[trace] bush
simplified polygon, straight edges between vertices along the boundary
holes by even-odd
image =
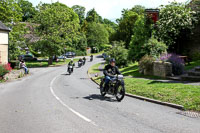
[[[128,50],[121,46],[114,46],[111,50],[110,48],[110,52],[109,50],[106,54],[110,56],[111,57],[107,58],[107,62],[108,61],[112,58],[115,58],[116,62],[116,65],[119,67],[124,67],[128,65],[128,58],[127,60],[128,56]]]
[[[151,36],[152,27],[151,22],[150,23],[148,18],[143,15],[140,15],[135,23],[134,30],[133,28],[134,33],[131,39],[130,46],[129,55],[129,59],[133,61],[138,61],[145,55],[145,51],[143,50],[144,46],[145,43],[148,42],[148,41]]]
[[[194,61],[200,60],[200,50],[199,52],[197,51],[193,52],[191,55],[191,59]]]
[[[0,64],[0,77],[2,77],[7,73],[11,71],[12,69],[9,63],[4,65]]]
[[[174,54],[163,54],[160,58],[161,61],[166,61],[172,63],[172,73],[175,75],[179,75],[183,74],[184,70],[184,60],[179,57],[178,55]]]
[[[148,41],[148,42],[144,44],[143,52],[141,52],[151,56],[156,57],[160,56],[161,54],[166,52],[167,51],[167,47],[165,43],[161,42],[160,42],[156,39],[153,37],[151,37]]]
[[[153,63],[155,60],[156,59],[152,56],[146,55],[142,57],[139,62],[139,72],[144,74],[145,69],[146,70],[149,71],[153,71]]]

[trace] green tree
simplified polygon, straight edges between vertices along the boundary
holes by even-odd
[[[46,4],[42,6],[40,5],[38,8],[39,12],[34,18],[34,22],[40,25],[38,26],[37,30],[38,34],[40,37],[40,41],[38,42],[38,46],[43,54],[49,56],[49,65],[52,64],[52,58],[54,55],[58,55],[62,53],[62,51],[66,45],[68,46],[72,45],[73,39],[73,38],[77,33],[80,27],[79,24],[79,19],[77,14],[70,8],[63,4],[57,2],[50,5]]]
[[[93,47],[101,48],[100,47],[101,44],[105,44],[108,43],[108,39],[109,35],[108,32],[103,24],[92,22],[93,23],[88,23],[86,34],[88,46]]]
[[[27,32],[28,32],[25,24],[23,23],[17,23],[13,24],[9,24],[8,26],[12,29],[10,33],[9,34],[9,60],[15,60],[18,56],[19,55],[24,53],[22,52],[24,51],[20,50],[27,47],[25,42],[26,40],[24,36]]]
[[[23,22],[27,21],[29,18],[33,18],[33,14],[34,16],[37,12],[35,8],[36,7],[33,7],[32,3],[26,0],[18,0],[18,4],[19,6],[22,10],[23,16],[22,15]]]
[[[78,5],[74,5],[73,7],[72,5],[72,10],[73,8],[74,12],[78,14],[80,22],[80,24],[82,24],[85,18],[85,9],[86,11],[85,7]]]
[[[0,21],[4,22],[5,23],[17,22],[21,21],[22,17],[22,11],[18,4],[16,0],[1,0],[0,3]]]
[[[174,51],[179,52],[178,50],[180,49],[180,45],[179,41],[183,40],[189,36],[186,35],[190,35],[191,31],[193,28],[196,21],[196,19],[194,16],[195,12],[193,10],[192,12],[190,8],[187,8],[185,4],[174,2],[173,2],[168,5],[164,6],[161,7],[159,18],[160,17],[159,21],[157,22],[157,26],[155,34],[155,36],[163,41],[169,46],[170,50],[174,52]]]
[[[141,58],[146,54],[145,51],[141,50],[144,48],[144,44],[148,41],[151,36],[152,26],[151,27],[151,22],[149,22],[149,19],[143,15],[139,15],[139,16],[136,22],[135,21],[135,25],[133,31],[134,31],[133,35],[131,39],[129,53],[129,59],[133,61],[139,61],[140,59]]]
[[[101,16],[96,12],[94,8],[92,9],[91,10],[87,12],[86,19],[87,22],[94,22],[99,23],[103,23],[103,20]]]
[[[119,25],[117,32],[118,35],[116,37],[119,39],[117,40],[121,40],[125,42],[125,47],[128,48],[129,48],[129,44],[131,39],[131,37],[133,34],[134,25],[136,21],[138,18],[138,14],[135,12],[128,10],[123,10],[122,13],[122,17],[119,21],[118,19]]]

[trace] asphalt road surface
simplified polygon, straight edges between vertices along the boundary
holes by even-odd
[[[108,95],[105,99],[101,97],[99,91],[98,86],[88,78],[87,71],[89,67],[98,62],[103,60],[100,58],[94,58],[94,62],[86,62],[85,66],[79,68],[75,68],[73,75],[67,75],[67,66],[43,68],[35,68],[30,70],[32,74],[19,80],[0,84],[0,133],[99,133],[158,133],[162,132],[171,133],[200,133],[200,118],[190,118],[176,113],[181,111],[176,109],[128,97],[126,97],[121,102],[117,102],[114,97]]]

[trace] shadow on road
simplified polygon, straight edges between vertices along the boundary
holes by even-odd
[[[117,102],[117,100],[112,98],[113,97],[108,97],[106,96],[104,97],[98,94],[92,94],[90,95],[82,98],[89,100],[97,100],[106,101],[113,102]]]
[[[69,73],[64,73],[66,74],[60,74],[63,75],[69,75]]]

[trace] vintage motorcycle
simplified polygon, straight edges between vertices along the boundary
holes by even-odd
[[[70,76],[73,71],[73,66],[71,65],[68,66],[68,72]]]
[[[109,94],[115,96],[118,102],[119,100],[119,102],[124,98],[125,94],[125,86],[123,78],[123,75],[117,75],[116,78],[112,79],[108,84],[108,86],[109,87],[105,88],[105,78],[103,78],[101,79],[100,88],[100,92],[102,96],[106,96],[104,95]]]

